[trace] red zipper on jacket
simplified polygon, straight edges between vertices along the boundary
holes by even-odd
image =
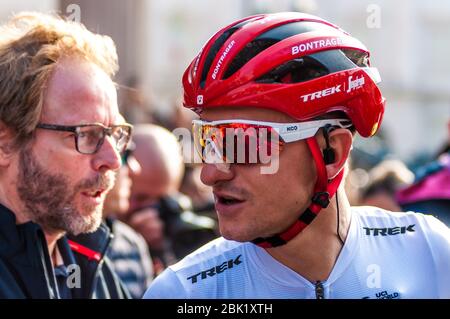
[[[100,261],[102,257],[100,253],[92,250],[86,247],[74,242],[70,240],[68,240],[69,245],[72,250],[78,253],[87,257],[89,261],[90,260],[94,260],[98,262]]]

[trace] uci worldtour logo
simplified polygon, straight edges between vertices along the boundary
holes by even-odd
[[[322,98],[328,96],[335,95],[333,94],[344,92],[349,93],[363,87],[365,83],[365,79],[363,75],[354,79],[352,75],[348,77],[347,82],[331,87],[301,96],[302,102],[307,102]],[[341,86],[343,88],[341,91]]]
[[[400,299],[400,293],[398,292],[393,292],[389,293],[387,292],[389,291],[386,290],[376,293],[374,297],[377,299]],[[364,296],[366,297],[362,297],[362,299],[371,299],[371,297],[369,296]]]

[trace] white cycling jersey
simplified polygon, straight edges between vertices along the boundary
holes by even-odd
[[[157,277],[145,294],[143,298],[274,298],[371,298],[450,298],[450,229],[434,217],[416,213],[392,213],[373,207],[353,208],[349,232],[342,250],[328,279],[318,283],[311,283],[300,275],[277,261],[263,249],[251,243],[240,243],[219,238],[207,244],[167,269]]]

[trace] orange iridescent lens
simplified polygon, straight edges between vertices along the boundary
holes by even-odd
[[[194,138],[197,150],[204,162],[205,160],[205,152],[208,143],[213,143],[213,148],[222,161],[228,163],[246,164],[267,163],[270,159],[270,157],[277,156],[281,150],[284,143],[275,129],[269,126],[263,126],[239,123],[227,123],[213,126],[208,124],[198,125],[194,125]]]

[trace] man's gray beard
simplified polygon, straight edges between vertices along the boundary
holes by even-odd
[[[80,191],[99,187],[106,189],[111,185],[111,180],[105,176],[99,175],[93,180],[84,179],[71,188],[67,177],[62,174],[51,174],[39,164],[29,148],[20,151],[19,158],[19,169],[17,183],[17,192],[25,207],[25,214],[34,222],[38,224],[43,228],[45,232],[52,233],[66,232],[75,235],[93,232],[98,228],[101,222],[103,205],[94,205],[87,203],[83,203],[81,208],[84,212],[88,211],[92,212],[84,215],[76,208],[75,201],[75,197]]]

